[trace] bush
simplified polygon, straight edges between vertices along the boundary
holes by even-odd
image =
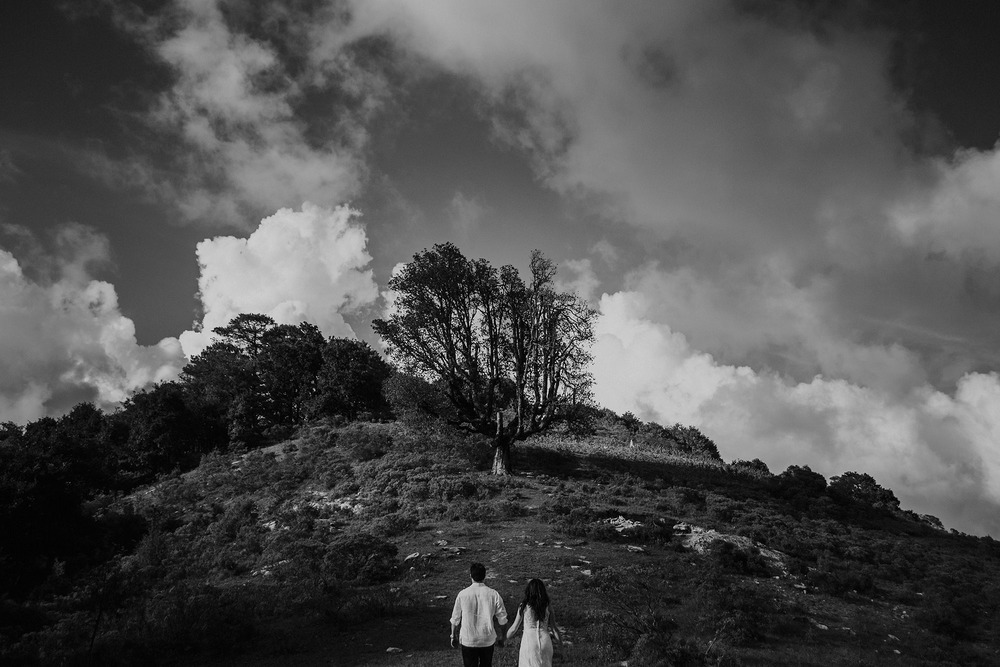
[[[383,457],[392,447],[393,442],[391,436],[360,429],[356,431],[343,433],[339,441],[341,447],[352,461],[359,462],[369,461]]]
[[[395,545],[368,534],[343,534],[337,536],[327,545],[323,560],[326,570],[334,574],[341,581],[360,584],[368,584],[379,583],[391,580],[395,575],[398,564],[397,557],[398,550]]]
[[[876,591],[875,579],[870,567],[852,567],[845,565],[832,565],[821,559],[819,568],[809,571],[806,577],[807,583],[824,593],[837,596],[843,596],[849,593],[870,594]]]
[[[831,478],[828,490],[829,496],[842,503],[857,503],[879,509],[898,510],[900,503],[892,491],[879,485],[874,478],[867,474],[861,474],[854,472],[846,472],[842,475]]]
[[[713,645],[722,642],[741,647],[757,644],[762,640],[773,625],[779,611],[775,601],[764,593],[756,586],[749,586],[724,575],[709,573],[699,586],[699,594],[706,612],[703,620],[709,624],[714,634]]]
[[[773,475],[765,462],[758,458],[750,461],[744,460],[735,460],[727,467],[730,472],[741,475],[757,479],[771,479]]]
[[[372,532],[381,536],[391,537],[408,533],[414,530],[419,523],[419,518],[411,512],[400,511],[388,514],[377,519],[373,523]]]
[[[825,493],[827,486],[826,479],[818,473],[814,472],[807,466],[798,466],[792,465],[779,475],[772,479],[772,489],[777,496],[794,501],[820,497]]]
[[[724,572],[734,574],[746,576],[758,576],[765,577],[770,575],[770,567],[768,562],[761,554],[758,548],[752,546],[748,549],[742,548],[731,542],[724,540],[717,540],[709,548],[708,558],[710,565]]]

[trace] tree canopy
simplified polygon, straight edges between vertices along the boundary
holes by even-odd
[[[403,369],[425,380],[446,397],[450,410],[440,417],[467,429],[496,437],[497,453],[493,472],[504,473],[510,470],[510,443],[546,429],[589,400],[591,379],[588,369],[596,310],[574,295],[557,291],[554,284],[556,266],[538,251],[531,253],[530,280],[526,282],[513,266],[494,267],[484,259],[469,260],[450,242],[416,254],[388,283],[395,297],[391,316],[373,322],[374,329],[387,345],[389,354]]]

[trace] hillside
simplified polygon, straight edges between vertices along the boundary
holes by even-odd
[[[681,454],[654,439],[629,442],[607,424],[584,436],[557,434],[533,439],[514,450],[519,474],[505,479],[488,475],[488,443],[430,422],[332,425],[324,422],[302,427],[289,441],[241,456],[210,454],[192,472],[177,473],[93,510],[136,536],[109,561],[70,578],[56,573],[25,603],[4,603],[4,664],[323,665],[441,665],[461,662],[447,644],[447,625],[454,594],[466,584],[469,561],[486,562],[489,580],[513,610],[529,577],[545,579],[568,644],[557,650],[558,664],[577,665],[743,664],[832,665],[996,664],[1000,658],[997,626],[1000,597],[1000,547],[995,540],[950,533],[889,503],[868,503],[833,493],[821,476],[799,467],[774,476],[757,463],[725,464],[710,452]],[[516,665],[516,643],[501,650],[495,665]]]

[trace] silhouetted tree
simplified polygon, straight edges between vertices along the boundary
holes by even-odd
[[[588,399],[591,377],[587,371],[595,310],[574,295],[557,292],[554,287],[555,265],[536,251],[532,254],[530,283],[525,283],[515,268],[507,265],[498,270],[484,260],[469,260],[450,242],[416,254],[412,261],[390,280],[389,287],[396,295],[391,317],[373,322],[374,329],[388,345],[389,353],[406,371],[421,376],[444,394],[451,409],[439,416],[460,427],[495,437],[494,474],[509,474],[511,443],[546,429]]]
[[[289,425],[302,422],[305,405],[317,392],[317,375],[323,362],[324,337],[315,325],[304,322],[297,326],[287,324],[274,326],[261,336],[257,355],[253,362],[266,402],[268,419],[271,423]]]
[[[157,385],[150,389],[136,392],[111,419],[125,428],[124,441],[120,447],[119,464],[121,474],[128,476],[132,484],[147,482],[160,473],[169,472],[175,468],[188,469],[197,465],[201,455],[222,444],[219,429],[213,430],[213,423],[197,410],[197,400],[179,383],[170,382]]]
[[[262,430],[264,409],[258,380],[252,359],[237,346],[227,342],[215,342],[193,358],[182,370],[180,381],[191,394],[197,398],[201,418],[223,425],[231,442],[245,442],[254,440]]]
[[[828,489],[829,495],[836,500],[843,502],[855,502],[873,507],[877,509],[899,509],[900,503],[892,491],[879,485],[873,477],[865,473],[847,472],[840,476],[835,476],[831,478]]]
[[[392,373],[392,367],[364,341],[331,337],[322,350],[322,364],[317,377],[317,393],[313,408],[315,414],[336,414],[354,420],[362,413],[378,414],[385,411],[387,406],[382,386]]]

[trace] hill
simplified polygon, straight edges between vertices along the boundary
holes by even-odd
[[[996,631],[1000,598],[1000,546],[995,540],[947,532],[932,520],[898,508],[890,492],[856,474],[828,481],[804,467],[773,475],[759,462],[724,463],[695,430],[631,431],[606,419],[587,434],[557,433],[534,438],[514,450],[519,476],[488,476],[489,443],[430,421],[307,425],[279,444],[241,455],[209,453],[193,471],[175,473],[127,495],[105,498],[87,510],[121,532],[117,550],[96,566],[68,575],[56,567],[42,586],[23,599],[3,602],[1,657],[5,664],[196,665],[459,665],[445,635],[454,594],[467,583],[469,561],[481,560],[512,611],[529,577],[545,579],[568,644],[556,650],[558,665],[831,665],[998,664],[1000,644]],[[516,665],[516,645],[499,651],[497,665]]]

